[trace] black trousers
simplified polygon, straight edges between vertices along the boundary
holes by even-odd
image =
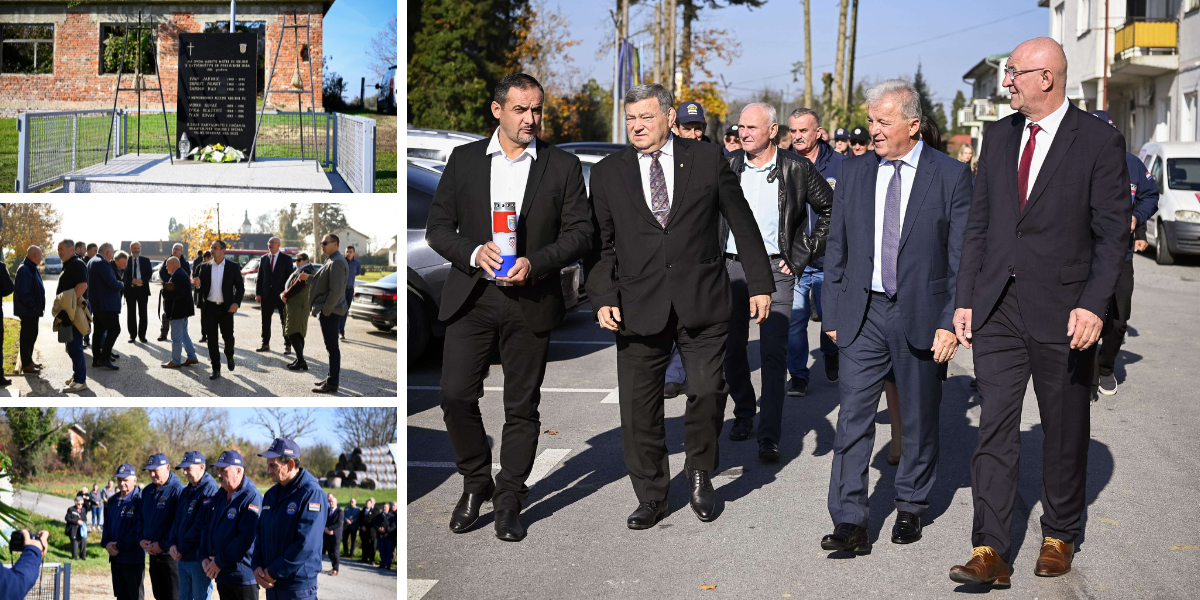
[[[86,538],[80,537],[70,538],[71,557],[74,559],[79,559],[81,560],[86,559]]]
[[[167,554],[149,556],[149,572],[152,590],[155,600],[179,600],[179,585],[178,562]]]
[[[145,339],[148,325],[148,296],[140,296],[136,297],[126,296],[127,316],[127,328],[131,339],[136,338]]]
[[[341,356],[337,329],[341,319],[340,315],[332,314],[327,316],[322,313],[318,317],[324,344],[327,350],[329,370],[328,380],[331,385],[339,385]]]
[[[305,339],[300,333],[294,333],[284,339],[295,349],[297,360],[301,363],[305,363],[304,355]]]
[[[1097,382],[1100,375],[1111,375],[1128,327],[1128,320],[1131,314],[1132,297],[1134,289],[1134,269],[1132,260],[1127,260],[1124,264],[1118,279],[1109,308],[1110,327],[1106,329],[1099,340]]]
[[[361,537],[362,545],[362,554],[361,561],[374,564],[376,551],[376,539],[374,535],[364,532]]]
[[[1085,351],[1071,350],[1068,343],[1043,343],[1033,339],[1026,328],[1018,305],[1015,279],[1011,279],[988,321],[973,334],[973,358],[981,407],[978,446],[970,464],[974,506],[972,546],[990,545],[1002,558],[1009,559],[1011,518],[1018,486],[1021,411],[1028,382],[1032,376],[1043,432],[1042,534],[1072,544],[1080,533],[1086,500],[1085,491],[1088,447],[1090,439],[1090,389],[1095,376],[1095,346]]]
[[[33,364],[32,354],[39,334],[39,319],[36,317],[22,317],[19,344],[20,348],[21,366]]]
[[[852,523],[866,528],[869,520],[869,467],[874,450],[875,420],[885,381],[892,372],[897,385],[902,423],[901,460],[895,475],[895,509],[921,515],[927,510],[936,475],[939,453],[939,415],[944,367],[933,361],[933,350],[916,349],[908,343],[899,306],[882,293],[870,293],[865,321],[856,337],[854,331],[840,332],[854,338],[848,346],[840,349],[841,358],[839,387],[840,401],[828,497],[828,508],[834,523]]]
[[[228,313],[228,309],[222,309],[222,305],[211,302],[205,300],[202,310],[202,331],[206,338],[210,358],[214,371],[220,371],[220,348],[217,334],[218,328],[225,345],[225,354],[229,357],[233,357],[235,350],[235,344],[233,328],[234,324],[234,313]]]
[[[117,563],[113,557],[110,561],[111,572],[114,594],[117,600],[144,600],[144,586],[143,581],[145,573],[144,564],[133,564]]]
[[[665,328],[657,334],[648,336],[616,335],[618,387],[624,460],[638,501],[666,501],[670,476],[664,417],[664,378],[674,344],[678,345],[686,375],[687,384],[684,423],[686,466],[710,472],[717,470],[719,459],[719,439],[728,393],[723,371],[728,321],[693,330],[682,327],[673,308]]]
[[[348,558],[352,557],[356,548],[356,541],[357,533],[354,528],[350,528],[344,531],[344,536],[342,539],[342,551],[344,556]]]
[[[771,296],[771,303],[767,317],[759,326],[759,347],[762,388],[759,425],[756,439],[769,439],[779,443],[782,437],[781,428],[787,376],[787,346],[794,293],[795,276],[782,273],[779,258],[771,258],[771,264],[776,290]],[[734,403],[734,417],[752,419],[755,413],[756,397],[752,383],[748,357],[748,340],[751,321],[749,315],[749,294],[742,262],[726,258],[726,266],[731,281],[732,305],[724,365],[725,374],[729,387],[729,394]]]
[[[111,360],[111,353],[115,343],[121,332],[119,321],[119,311],[99,311],[94,314],[93,321],[95,335],[93,351],[93,362]],[[104,341],[100,347],[100,340]]]
[[[499,286],[480,280],[459,313],[446,328],[441,384],[444,419],[455,452],[458,471],[464,478],[464,491],[481,493],[493,486],[491,474],[492,456],[479,407],[479,399],[483,394],[482,385],[493,352],[498,344],[504,377],[503,403],[505,418],[501,440],[500,473],[496,476],[493,505],[496,510],[522,510],[529,491],[525,483],[531,473],[537,446],[540,424],[540,387],[544,379],[550,338],[549,332],[534,333],[526,323],[515,288]],[[336,336],[337,321],[331,321],[331,335]]]
[[[264,345],[269,343],[271,336],[271,319],[274,313],[278,312],[279,320],[282,331],[285,327],[286,311],[286,304],[279,299],[279,294],[268,291],[267,295],[262,297],[261,310],[262,340]],[[285,336],[285,344],[291,345],[290,343]]]
[[[324,535],[323,540],[323,553],[329,556],[332,564],[332,571],[339,571],[339,563],[338,546],[339,540],[337,536],[333,535]]]
[[[230,583],[223,583],[217,582],[216,589],[219,600],[258,600],[258,592],[259,588],[256,584],[246,585]]]

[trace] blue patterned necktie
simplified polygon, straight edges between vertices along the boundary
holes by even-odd
[[[661,226],[665,226],[670,209],[664,171],[658,160],[663,151],[659,150],[649,154],[651,159],[650,174],[651,208],[654,215]]]
[[[894,173],[888,184],[885,200],[881,250],[881,276],[883,288],[888,297],[892,298],[896,295],[897,287],[897,260],[901,228],[901,171],[902,161],[897,160],[890,163],[895,169]]]

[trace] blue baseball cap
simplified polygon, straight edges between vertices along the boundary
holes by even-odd
[[[133,466],[127,463],[122,463],[118,468],[114,476],[116,479],[123,479],[131,477],[136,477],[136,472]]]
[[[169,459],[162,453],[158,453],[150,456],[146,464],[143,468],[143,470],[153,470],[163,466],[168,466],[170,463]]]
[[[1107,111],[1101,110],[1091,111],[1092,115],[1111,125],[1113,124],[1111,119]]]
[[[837,128],[834,137],[835,141],[838,140],[849,140],[849,135],[848,131],[844,128]]]
[[[677,109],[677,114],[676,119],[678,123],[686,123],[693,122],[706,123],[705,113],[703,108],[699,103],[692,101],[681,103]]]
[[[258,454],[258,456],[264,457],[269,459],[279,457],[291,458],[298,459],[300,455],[300,448],[293,440],[285,438],[276,438],[268,450]]]
[[[180,469],[195,464],[199,464],[204,465],[206,461],[202,453],[198,451],[189,451],[185,453],[183,460],[175,469]]]
[[[241,454],[235,450],[225,450],[213,464],[213,466],[222,468],[232,466],[245,467],[244,462]]]

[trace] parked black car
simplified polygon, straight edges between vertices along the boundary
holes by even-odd
[[[349,311],[349,317],[356,319],[370,321],[373,326],[382,331],[389,331],[397,325],[397,273],[392,273],[375,282],[357,284]]]

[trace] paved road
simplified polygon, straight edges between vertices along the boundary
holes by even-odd
[[[450,511],[462,490],[440,412],[436,390],[441,366],[431,359],[408,371],[408,580],[410,598],[817,598],[939,598],[979,590],[949,582],[947,570],[969,558],[972,514],[968,466],[977,438],[979,401],[972,388],[971,353],[962,349],[951,365],[941,412],[941,461],[923,540],[910,546],[891,545],[895,468],[886,465],[887,413],[881,405],[871,475],[871,555],[846,560],[819,549],[819,538],[833,529],[826,503],[838,399],[835,387],[824,380],[819,358],[809,396],[786,401],[782,460],[774,466],[759,463],[754,442],[722,442],[722,470],[713,480],[724,506],[716,522],[700,523],[687,506],[687,483],[683,477],[682,398],[666,401],[672,484],[669,516],[653,530],[637,532],[625,528],[625,517],[637,506],[621,456],[618,406],[609,394],[616,385],[613,337],[591,324],[591,314],[576,312],[554,335],[541,410],[542,434],[529,505],[522,517],[530,535],[518,545],[495,540],[489,506],[474,530],[457,536],[446,530]],[[1118,362],[1119,393],[1093,406],[1085,534],[1071,574],[1052,580],[1031,575],[1040,544],[1041,430],[1037,403],[1030,386],[1023,411],[1021,481],[1013,527],[1015,558],[1012,598],[1162,598],[1191,596],[1200,563],[1200,455],[1194,433],[1200,410],[1195,398],[1200,332],[1195,303],[1200,294],[1200,265],[1161,267],[1138,255],[1132,327]],[[499,456],[502,372],[493,365],[480,407]],[[732,420],[732,405],[726,413],[725,434]]]
[[[116,361],[119,371],[91,367],[92,349],[85,350],[88,389],[78,396],[191,396],[274,396],[278,397],[315,396],[310,389],[328,374],[328,359],[317,318],[310,317],[305,349],[310,371],[295,373],[285,367],[295,356],[284,356],[282,329],[276,316],[272,323],[271,353],[258,353],[254,351],[261,343],[261,311],[250,294],[234,318],[235,368],[231,373],[222,361],[222,378],[214,382],[208,379],[211,369],[207,345],[198,344],[201,326],[199,314],[189,319],[189,330],[200,364],[183,369],[164,369],[159,365],[171,359],[171,342],[157,342],[160,322],[155,314],[158,300],[156,290],[150,301],[147,343],[129,343],[124,302],[119,320],[122,331],[113,349],[122,357]],[[346,326],[347,339],[341,342],[342,364],[340,396],[397,396],[397,330],[381,332],[365,321],[351,319]],[[26,377],[32,396],[60,396],[66,380],[72,376],[70,361],[47,316],[42,318],[35,359],[46,368],[39,377]],[[46,279],[47,307],[52,304],[58,277]]]

